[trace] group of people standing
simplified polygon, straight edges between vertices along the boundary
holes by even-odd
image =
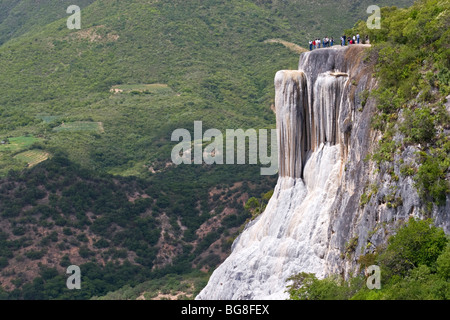
[[[345,35],[341,36],[341,46],[344,46],[348,44],[360,44],[360,37],[359,33],[355,36],[356,35],[351,36],[347,36]]]
[[[330,37],[326,37],[321,40],[321,39],[310,40],[309,43],[309,47],[310,51],[319,48],[323,47],[324,48],[333,46],[334,42],[334,41],[333,37],[329,38]],[[356,35],[351,36],[347,36],[345,35],[341,36],[341,46],[345,46],[348,44],[360,44],[361,42],[360,35],[358,34]],[[368,37],[366,35],[366,43],[369,43]]]
[[[310,50],[316,49],[317,48],[321,48],[321,46],[324,48],[333,46],[334,42],[334,40],[333,38],[326,37],[321,40],[321,39],[310,40],[309,43]]]

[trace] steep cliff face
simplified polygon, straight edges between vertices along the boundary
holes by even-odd
[[[319,278],[331,273],[340,273],[344,275],[355,268],[357,258],[384,241],[396,224],[412,215],[420,215],[422,206],[411,178],[401,178],[397,181],[392,181],[391,176],[364,160],[369,152],[377,145],[378,134],[370,128],[371,117],[376,107],[374,100],[363,101],[364,92],[370,91],[376,84],[372,76],[372,67],[364,62],[366,45],[355,45],[348,47],[336,47],[320,49],[304,53],[300,57],[298,70],[280,70],[275,77],[275,103],[277,120],[279,153],[279,179],[273,195],[264,212],[247,226],[243,233],[234,242],[231,255],[215,270],[207,286],[202,290],[196,299],[286,299],[286,278],[301,271],[315,273]],[[432,215],[448,234],[449,230],[450,201],[447,201],[447,208],[436,209]],[[375,183],[380,186],[376,195],[363,207],[360,202],[361,194],[366,191],[369,185]],[[386,205],[382,200],[386,195],[403,199],[401,204],[395,207]],[[410,146],[401,156],[408,162],[414,151]]]

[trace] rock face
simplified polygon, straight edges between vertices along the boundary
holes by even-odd
[[[207,285],[196,299],[287,299],[286,279],[299,272],[313,272],[320,278],[332,273],[347,274],[355,268],[357,258],[384,242],[391,229],[411,215],[420,215],[421,204],[411,178],[400,177],[399,168],[393,168],[400,178],[396,181],[388,174],[364,160],[368,153],[373,150],[379,137],[370,127],[371,116],[376,108],[374,100],[363,101],[364,93],[370,91],[376,84],[372,76],[372,68],[364,63],[365,45],[354,45],[347,47],[336,47],[319,49],[300,55],[299,70],[280,70],[275,77],[275,105],[278,129],[279,177],[274,193],[265,210],[259,217],[247,225],[244,231],[234,242],[231,255],[213,273]],[[450,198],[447,207],[433,210],[433,216],[438,224],[448,233],[450,229]],[[361,195],[376,184],[377,191],[363,207],[360,203]],[[386,205],[385,197],[389,196],[403,201],[394,207]],[[413,157],[414,150],[408,147],[401,156],[406,162]]]

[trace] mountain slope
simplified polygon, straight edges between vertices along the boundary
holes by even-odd
[[[5,0],[0,3],[0,45],[27,32],[40,28],[54,21],[67,16],[66,9],[73,4],[73,1],[65,0],[61,0],[57,2],[50,0],[42,0],[38,1],[28,0]],[[81,0],[76,3],[82,10],[87,6],[96,0]]]
[[[156,3],[151,5],[137,0],[132,4],[126,3],[105,6],[103,2],[96,2],[83,12],[83,30],[71,32],[65,28],[65,20],[53,23],[33,36],[25,36],[0,50],[2,73],[1,89],[3,93],[0,99],[2,118],[2,133],[23,134],[23,125],[30,125],[26,130],[42,135],[49,148],[64,148],[75,160],[102,169],[123,166],[131,166],[130,161],[141,162],[155,160],[162,139],[167,142],[171,131],[178,127],[191,127],[194,120],[203,120],[206,126],[216,126],[220,128],[268,126],[273,118],[270,108],[270,76],[278,66],[293,64],[296,56],[278,46],[263,43],[274,24],[268,12],[248,3],[211,4],[203,7],[194,2],[172,7],[170,3]],[[50,131],[63,120],[67,122],[76,120],[102,122],[106,133],[95,140],[88,136],[67,141],[64,135],[56,136]],[[147,84],[166,83],[174,93],[161,95],[110,95],[110,87],[120,84]],[[41,115],[53,117],[58,120],[46,126],[41,123]],[[166,121],[161,122],[160,113],[166,114]],[[282,31],[274,34],[281,38],[286,35]],[[80,140],[89,139],[89,146]],[[125,150],[118,150],[116,146],[122,146]],[[165,156],[170,155],[166,147]]]

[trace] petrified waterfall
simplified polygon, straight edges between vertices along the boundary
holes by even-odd
[[[365,45],[354,45],[347,47],[336,47],[319,49],[301,54],[298,70],[280,70],[275,77],[275,105],[278,134],[279,166],[279,178],[272,197],[263,213],[249,224],[233,244],[231,254],[213,273],[207,285],[196,299],[286,299],[286,278],[300,272],[310,272],[321,278],[332,272],[345,274],[355,267],[357,256],[368,250],[367,242],[376,245],[384,240],[385,232],[382,228],[370,232],[383,221],[386,225],[398,219],[403,219],[416,212],[420,203],[411,179],[399,181],[398,195],[404,199],[403,205],[394,209],[385,206],[375,199],[363,208],[359,204],[360,197],[367,185],[377,179],[385,190],[390,188],[389,182],[363,160],[376,141],[376,136],[370,128],[370,119],[376,106],[374,100],[361,103],[361,93],[373,88],[372,69],[363,62]],[[351,260],[343,259],[347,244],[351,238],[359,240]],[[441,217],[441,221],[450,221]]]
[[[307,101],[307,82],[304,73],[300,71],[279,71],[275,78],[275,85],[276,91],[275,102],[277,118],[277,127],[279,130],[278,144],[279,148],[279,176],[283,177],[302,178],[303,162],[307,150],[306,141],[306,126],[308,106]]]

